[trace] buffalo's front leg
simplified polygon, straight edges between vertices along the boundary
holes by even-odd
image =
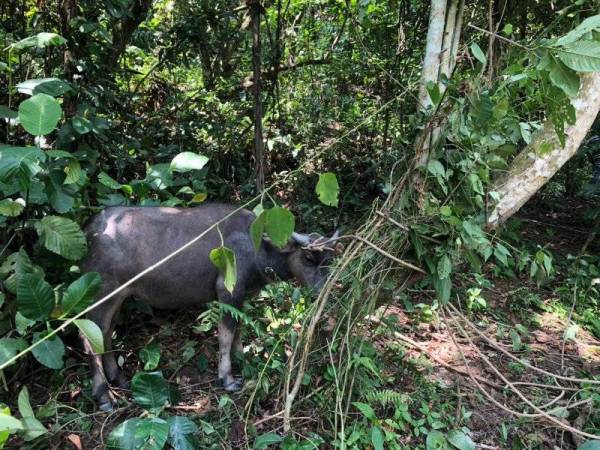
[[[229,313],[225,313],[222,318],[218,326],[219,358],[218,372],[219,382],[226,391],[237,391],[241,389],[243,382],[233,377],[232,372],[231,354],[236,340],[237,322]],[[217,292],[220,302],[229,304],[237,308],[242,306],[245,292],[240,281],[244,278],[238,272],[238,282],[234,288],[233,293],[228,292],[223,283],[223,277],[219,276],[217,283]]]
[[[219,362],[218,371],[219,381],[226,391],[236,391],[242,388],[242,384],[241,380],[237,380],[233,377],[232,372],[231,353],[236,331],[237,323],[229,313],[226,313],[220,323],[218,327],[219,355]]]

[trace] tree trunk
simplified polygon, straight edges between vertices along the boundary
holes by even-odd
[[[251,17],[252,41],[253,78],[254,102],[254,146],[255,168],[255,184],[257,192],[261,192],[264,188],[265,184],[264,163],[264,149],[262,127],[262,114],[261,87],[261,50],[260,29],[261,11],[262,7],[259,0],[248,0],[247,3]]]
[[[562,148],[551,122],[547,119],[542,129],[535,136],[531,143],[516,157],[506,175],[497,181],[493,190],[499,195],[499,200],[488,218],[487,223],[489,228],[496,228],[514,214],[576,153],[598,114],[600,107],[600,72],[582,74],[581,79],[581,87],[577,96],[571,102],[576,112],[576,122],[565,129],[565,146]]]
[[[425,109],[432,104],[427,89],[428,82],[433,82],[437,83],[440,66],[440,57],[444,34],[447,0],[432,0],[431,5],[430,16],[427,37],[426,52],[422,69],[419,97],[420,108]]]

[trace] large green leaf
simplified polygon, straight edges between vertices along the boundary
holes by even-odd
[[[90,305],[100,290],[101,286],[101,276],[96,272],[90,272],[83,275],[69,285],[62,299],[62,317],[65,317],[71,314],[78,314]]]
[[[566,45],[558,50],[558,56],[566,66],[578,72],[589,72],[600,71],[600,41],[579,41]]]
[[[137,418],[133,418],[125,421],[118,425],[109,435],[107,441],[107,450],[136,450],[141,448],[141,442],[136,441],[135,431],[138,425],[143,419]]]
[[[60,105],[54,98],[49,95],[40,93],[35,95],[19,104],[19,120],[26,131],[35,136],[40,136],[48,134],[53,131],[61,118],[62,112]]]
[[[63,171],[57,168],[50,171],[48,175],[47,181],[45,186],[45,190],[51,205],[56,212],[65,213],[69,211],[73,208],[75,201],[75,195],[78,189],[78,185],[74,184],[65,184],[67,180],[67,174]]]
[[[13,181],[16,176],[20,185],[24,190],[28,188],[32,179],[41,169],[39,162],[46,161],[46,156],[44,152],[38,148],[34,147],[14,147],[0,144],[0,182],[9,183]]]
[[[160,372],[143,373],[143,372],[135,374],[131,383],[132,393],[135,400],[139,405],[145,408],[161,408],[168,402],[172,403],[176,401],[177,395],[173,396],[173,391],[168,382],[164,378]]]
[[[261,435],[256,438],[253,446],[253,450],[265,450],[268,446],[279,443],[283,441],[283,437],[275,433],[267,433]]]
[[[12,199],[4,199],[0,201],[0,215],[11,217],[15,217],[19,216],[22,212],[24,208],[23,204]]]
[[[50,46],[58,46],[62,45],[66,43],[66,39],[56,33],[42,32],[36,35],[28,37],[22,40],[17,42],[10,45],[10,48],[16,50],[21,50],[34,47],[39,48],[44,48]]]
[[[39,79],[31,79],[18,84],[16,87],[19,92],[28,95],[32,95],[42,93],[55,97],[60,96],[67,92],[72,90],[69,84],[57,78],[43,78]]]
[[[63,367],[63,359],[65,352],[65,348],[63,342],[58,336],[55,335],[50,338],[42,342],[32,349],[33,356],[42,364],[52,369],[59,369]],[[41,339],[44,335],[43,333],[34,333],[33,342],[36,342]]]
[[[275,207],[266,211],[265,227],[264,228],[267,235],[275,245],[281,248],[286,245],[294,231],[295,225],[295,219],[292,213],[287,209],[279,207]]]
[[[31,406],[29,393],[27,387],[23,386],[18,397],[18,408],[22,418],[22,422],[24,426],[24,431],[23,436],[26,441],[31,441],[48,432],[40,421],[36,419],[33,410]]]
[[[255,252],[258,252],[260,248],[264,231],[266,219],[266,212],[262,211],[255,219],[252,223],[250,227],[250,235],[253,245]]]
[[[171,170],[169,164],[155,164],[147,168],[146,180],[150,186],[156,190],[163,190],[173,185],[173,175]]]
[[[24,428],[22,422],[18,419],[0,410],[0,430],[7,430],[12,431],[21,430]]]
[[[600,29],[600,15],[595,15],[585,19],[576,27],[564,36],[557,40],[556,45],[563,45],[570,44],[578,40],[582,37],[587,33],[591,31]]]
[[[192,420],[184,416],[172,416],[167,419],[169,426],[169,443],[173,448],[175,450],[195,450],[199,448],[199,445],[194,435],[198,430],[198,428]]]
[[[562,61],[552,58],[549,68],[550,69],[549,76],[550,79],[553,84],[563,90],[568,96],[572,97],[576,96],[579,90],[580,82],[578,74],[574,71],[566,66]]]
[[[373,445],[374,450],[384,450],[384,436],[382,431],[380,427],[374,426],[371,431],[371,441]]]
[[[87,245],[85,236],[78,224],[71,220],[63,217],[53,216],[46,216],[40,221],[35,223],[36,230],[42,240],[45,247],[51,251],[71,260],[77,260],[83,257],[87,251]]]
[[[6,106],[4,105],[0,105],[0,119],[15,119],[19,116],[17,112],[12,110]]]
[[[476,448],[475,444],[472,440],[467,434],[460,430],[451,430],[447,435],[447,439],[450,444],[460,450],[475,450]]]
[[[144,348],[142,348],[139,353],[139,358],[144,364],[144,370],[147,371],[155,370],[157,368],[160,361],[161,354],[160,351],[160,346],[155,342],[147,344]]]
[[[169,424],[164,420],[160,418],[147,418],[139,421],[135,429],[135,441],[140,446],[136,448],[147,450],[161,450],[165,445],[169,436]]]
[[[237,280],[237,270],[235,253],[227,247],[222,246],[211,250],[209,257],[211,261],[219,270],[223,276],[225,288],[232,294]]]
[[[337,207],[338,205],[338,198],[340,189],[337,178],[335,174],[330,172],[326,172],[319,175],[319,179],[316,186],[315,190],[318,195],[320,201],[325,205]]]
[[[203,168],[207,163],[210,159],[208,157],[191,152],[182,152],[175,156],[172,161],[170,165],[170,170],[178,172],[187,172],[193,170],[199,170]]]
[[[0,338],[0,365],[2,365],[15,356],[19,352],[24,350],[28,346],[25,340],[21,338]]]
[[[24,316],[32,320],[44,320],[49,317],[54,308],[55,302],[54,292],[51,285],[42,278],[33,274],[23,274],[18,278],[17,297],[17,303],[19,312]]]
[[[447,442],[445,437],[443,433],[439,431],[435,430],[428,433],[426,440],[426,446],[427,450],[443,450],[447,449]]]
[[[486,56],[478,44],[474,42],[475,43],[472,43],[470,48],[471,52],[476,59],[483,65],[485,65],[487,60]]]
[[[71,159],[68,164],[64,169],[66,176],[63,184],[76,184],[85,179],[85,173],[81,167],[80,162],[76,159]]]
[[[80,330],[83,335],[89,343],[94,353],[99,354],[104,353],[104,341],[102,332],[98,325],[94,322],[88,319],[78,319],[73,322]]]

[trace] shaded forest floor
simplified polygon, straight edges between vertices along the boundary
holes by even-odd
[[[489,272],[487,277],[492,283],[471,294],[472,300],[483,299],[485,303],[463,311],[491,341],[486,341],[470,330],[468,338],[459,331],[452,319],[468,327],[454,312],[447,320],[436,311],[425,313],[431,301],[429,293],[419,291],[409,292],[410,304],[399,302],[379,308],[380,323],[395,323],[393,327],[382,326],[374,337],[374,346],[382,357],[390,381],[384,387],[410,397],[416,425],[399,440],[407,449],[422,446],[425,439],[415,433],[420,418],[426,426],[467,427],[479,448],[575,448],[580,441],[570,433],[560,430],[546,418],[516,418],[487,398],[482,388],[499,403],[520,412],[532,412],[504,384],[485,359],[526,394],[531,401],[564,423],[594,432],[600,428],[600,420],[587,402],[570,410],[563,409],[578,401],[579,385],[565,380],[559,389],[551,378],[528,368],[502,353],[501,348],[538,368],[570,377],[600,375],[600,327],[584,312],[597,307],[598,297],[577,296],[578,283],[572,259],[584,249],[587,254],[600,255],[600,240],[591,238],[590,228],[581,217],[590,205],[577,200],[567,202],[530,204],[520,215],[521,223],[516,231],[528,247],[543,246],[552,252],[557,273],[551,281],[539,286],[526,275],[513,278]],[[247,388],[239,394],[228,395],[215,386],[217,343],[214,331],[197,333],[197,315],[155,312],[152,316],[135,304],[129,306],[118,327],[119,353],[128,377],[143,369],[138,357],[139,351],[150,342],[160,343],[161,359],[158,367],[170,381],[179,386],[181,402],[168,410],[173,414],[187,415],[199,425],[202,448],[238,448],[246,442],[244,408],[252,390]],[[96,411],[90,400],[85,361],[74,336],[66,368],[59,374],[28,364],[8,376],[7,403],[14,407],[21,384],[29,386],[34,406],[42,406],[41,421],[55,430],[46,443],[49,448],[102,449],[111,430],[125,419],[145,414],[131,399],[129,391],[116,391],[121,398],[120,406],[109,414]],[[247,423],[259,433],[281,431],[279,391],[275,389],[272,396],[259,399]],[[319,430],[328,423],[322,411],[317,411],[311,401],[298,407],[294,427],[300,433]],[[470,279],[457,277],[466,291],[471,285]],[[9,443],[8,448],[25,448],[23,441]],[[377,409],[382,414],[391,414],[389,404]],[[397,336],[410,339],[418,345],[408,345]],[[567,329],[573,330],[565,342],[564,336]],[[574,298],[577,303],[568,322]]]

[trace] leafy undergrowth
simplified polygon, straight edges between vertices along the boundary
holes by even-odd
[[[447,309],[446,317],[436,305],[434,293],[414,288],[395,297],[392,303],[383,304],[355,339],[361,340],[360,350],[351,356],[355,369],[353,409],[343,412],[343,427],[332,402],[339,349],[326,345],[331,323],[324,323],[320,336],[322,360],[310,366],[292,418],[293,435],[282,439],[281,395],[287,358],[310,300],[306,292],[284,283],[269,287],[237,316],[245,325],[244,390],[231,395],[216,387],[216,324],[223,307],[216,304],[194,314],[154,313],[131,301],[117,328],[119,361],[128,377],[133,379],[131,390],[116,390],[120,404],[111,414],[97,411],[91,399],[86,362],[74,335],[68,343],[67,365],[60,371],[50,371],[33,364],[20,366],[17,373],[7,373],[5,400],[13,411],[22,410],[25,399],[21,386],[27,386],[36,419],[50,431],[31,441],[11,440],[6,448],[102,448],[135,445],[136,432],[144,431],[146,448],[158,448],[166,441],[175,448],[265,448],[302,449],[339,447],[343,439],[347,448],[402,449],[473,448],[474,443],[492,448],[534,449],[578,447],[584,440],[555,426],[547,417],[517,418],[487,398],[485,393],[507,409],[529,414],[533,410],[507,388],[486,360],[551,417],[592,434],[600,434],[599,389],[565,380],[560,382],[526,367],[525,363],[562,376],[600,379],[600,321],[598,317],[598,256],[577,257],[583,249],[586,255],[600,255],[600,247],[585,222],[572,213],[587,210],[581,202],[548,209],[548,204],[531,205],[512,226],[513,233],[521,235],[524,246],[554,257],[549,263],[554,277],[537,284],[527,274],[516,276],[489,266],[482,276],[463,275],[454,304],[489,341],[484,340],[453,310]],[[166,397],[148,398],[148,390]],[[519,360],[510,359],[501,349],[509,352]],[[420,348],[407,344],[406,338],[416,343]]]

